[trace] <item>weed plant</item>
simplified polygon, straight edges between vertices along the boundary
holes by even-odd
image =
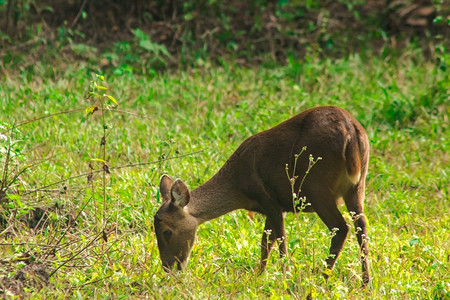
[[[286,66],[243,68],[223,61],[217,67],[209,64],[172,73],[101,71],[98,67],[81,62],[39,66],[6,72],[0,87],[0,165],[1,169],[0,212],[0,289],[2,296],[14,298],[144,298],[241,299],[260,298],[305,299],[307,295],[320,299],[445,299],[450,297],[449,239],[449,102],[450,79],[448,71],[416,54],[408,52],[401,57],[368,58],[355,55],[341,59],[317,59],[309,56],[303,61],[289,60]],[[278,262],[278,253],[272,253],[265,273],[257,275],[264,218],[258,215],[251,221],[245,211],[236,211],[202,225],[187,270],[181,273],[165,274],[161,267],[152,224],[153,216],[161,201],[157,185],[163,173],[183,178],[192,189],[209,179],[246,137],[273,126],[301,111],[319,105],[337,105],[350,111],[366,128],[372,145],[366,192],[366,214],[369,221],[370,257],[372,280],[367,289],[362,289],[358,244],[352,227],[344,249],[328,281],[322,277],[331,236],[315,214],[288,214],[286,221],[289,255],[285,262]],[[282,271],[285,263],[290,264],[290,272]],[[106,82],[96,76],[99,72],[105,74]],[[350,225],[352,217],[342,209]]]

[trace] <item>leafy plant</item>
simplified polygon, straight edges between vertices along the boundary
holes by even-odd
[[[167,65],[168,61],[173,60],[169,52],[164,45],[159,44],[151,41],[150,36],[144,33],[141,29],[137,28],[137,29],[132,30],[133,35],[134,35],[138,42],[138,46],[142,49],[146,51],[151,57],[149,61],[151,65],[158,64]]]

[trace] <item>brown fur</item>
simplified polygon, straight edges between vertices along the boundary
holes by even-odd
[[[349,229],[337,206],[338,200],[343,199],[348,209],[354,216],[354,221],[361,250],[361,256],[364,285],[369,281],[367,228],[365,217],[363,213],[365,180],[367,172],[369,155],[369,143],[364,128],[346,111],[338,107],[326,106],[307,110],[272,128],[250,137],[241,144],[216,175],[204,184],[190,192],[182,181],[178,179],[174,182],[165,174],[161,179],[160,187],[163,203],[155,216],[155,227],[160,253],[164,268],[169,271],[176,262],[180,269],[186,265],[195,237],[196,228],[200,224],[236,209],[245,209],[262,213],[267,217],[262,239],[260,269],[264,270],[273,244],[278,240],[280,255],[284,257],[287,253],[284,214],[298,210],[293,203],[290,183],[284,170],[287,163],[291,173],[294,166],[294,157],[305,145],[308,150],[299,157],[295,174],[302,178],[307,168],[310,154],[322,158],[307,175],[301,190],[309,206],[303,211],[316,212],[330,230],[338,229],[332,238],[329,256],[326,261],[328,269],[332,269],[341,251]],[[298,179],[294,190],[298,190],[300,181]]]

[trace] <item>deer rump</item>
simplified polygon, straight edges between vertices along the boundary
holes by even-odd
[[[368,154],[368,144],[367,137],[363,128],[347,111],[334,107],[321,107],[321,109],[310,109],[270,129],[250,137],[242,143],[218,173],[232,172],[230,178],[235,186],[241,186],[242,192],[249,197],[249,205],[246,209],[258,212],[267,215],[266,202],[260,199],[267,197],[281,208],[283,212],[295,212],[299,209],[294,209],[291,185],[289,179],[293,174],[299,177],[295,182],[294,191],[298,191],[301,179],[305,176],[299,197],[306,197],[306,202],[312,204],[307,206],[305,212],[311,212],[328,202],[341,203],[341,198],[351,189],[358,185],[367,172]],[[306,176],[310,160],[310,155],[314,158],[321,158]],[[299,156],[294,171],[295,157],[306,145],[306,151]],[[315,195],[323,191],[328,191],[329,195],[322,198]],[[264,193],[266,197],[257,197],[257,193]],[[289,174],[285,173],[287,164]]]

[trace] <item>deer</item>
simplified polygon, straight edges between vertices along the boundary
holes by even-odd
[[[369,141],[365,129],[347,110],[333,106],[319,106],[302,112],[272,128],[258,133],[246,139],[229,158],[216,174],[203,184],[190,191],[185,183],[180,179],[173,180],[167,175],[163,175],[160,180],[161,205],[154,216],[154,228],[163,269],[168,273],[175,268],[182,271],[186,266],[193,247],[198,225],[238,209],[244,209],[266,215],[265,224],[261,242],[261,258],[259,266],[260,273],[265,270],[270,252],[274,244],[278,243],[280,258],[284,257],[288,254],[284,218],[287,212],[315,212],[332,233],[329,255],[325,260],[327,269],[322,273],[327,280],[344,245],[350,228],[337,206],[344,203],[352,218],[360,250],[363,287],[370,281],[367,221],[364,212],[365,182],[368,169],[369,153]],[[293,202],[292,182],[286,174],[287,167],[293,168],[295,164],[295,174],[303,174],[307,171],[300,190],[305,203]],[[305,147],[308,154],[322,158],[308,171],[310,159],[305,155],[296,156],[299,161],[295,161],[295,154]],[[300,181],[295,181],[295,190],[299,189]]]

